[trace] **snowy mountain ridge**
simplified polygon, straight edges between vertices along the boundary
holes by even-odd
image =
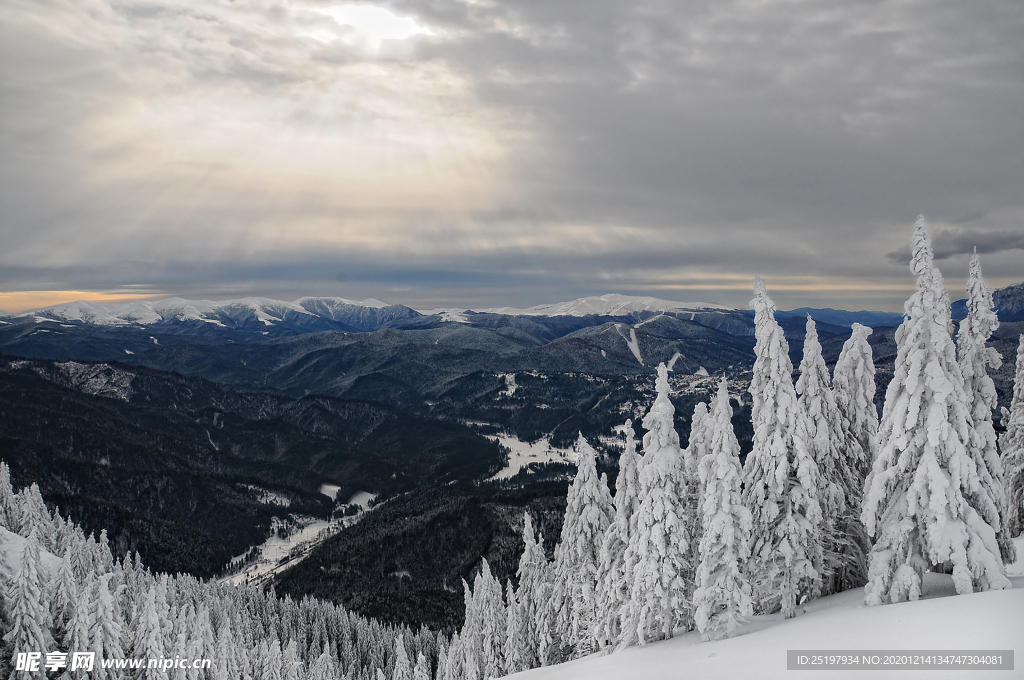
[[[538,305],[526,308],[501,307],[476,310],[481,313],[500,314],[514,316],[618,316],[641,312],[680,312],[706,310],[727,310],[724,306],[702,302],[677,302],[646,296],[632,296],[611,293],[603,295],[579,298],[571,301]]]
[[[150,325],[163,322],[198,321],[221,325],[228,319],[238,321],[246,317],[252,317],[268,326],[284,319],[286,315],[304,315],[335,320],[356,308],[384,309],[389,306],[376,299],[353,301],[342,298],[322,297],[304,297],[292,302],[256,297],[222,301],[192,300],[172,297],[154,301],[137,301],[117,305],[98,302],[76,301],[10,315],[15,318],[34,317],[37,321],[78,322],[109,326],[128,325]]]
[[[265,325],[272,325],[288,316],[301,316],[347,322],[353,314],[379,313],[385,310],[406,310],[409,316],[440,316],[445,321],[466,323],[466,313],[548,317],[623,316],[644,313],[672,313],[706,311],[743,311],[712,303],[672,301],[654,297],[607,293],[577,299],[522,308],[508,306],[484,308],[441,307],[415,310],[400,304],[389,304],[374,298],[357,301],[339,297],[305,296],[291,302],[263,297],[250,297],[222,301],[192,300],[175,297],[116,304],[80,300],[16,313],[0,312],[0,318],[20,319],[33,318],[37,321],[75,322],[110,326],[133,325],[149,325],[165,322],[201,321],[216,325],[252,318]],[[869,325],[899,325],[902,313],[868,311],[850,312],[839,309],[803,307],[782,313],[803,316],[809,312],[816,320],[847,326],[851,318]],[[1024,319],[1024,282],[994,291],[995,305],[1002,321]],[[953,318],[963,318],[966,300],[953,301]]]

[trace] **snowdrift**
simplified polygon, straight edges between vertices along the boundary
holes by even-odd
[[[752,617],[732,639],[702,643],[696,631],[644,647],[633,647],[607,655],[597,654],[560,665],[530,670],[510,677],[520,680],[606,680],[755,679],[785,678],[789,680],[828,678],[876,680],[880,678],[924,679],[955,678],[966,680],[1024,678],[1024,566],[1019,562],[1007,568],[1015,590],[986,592],[956,596],[950,576],[926,574],[924,599],[914,602],[866,607],[862,588],[808,602],[800,616],[785,621],[780,614]],[[1015,671],[956,670],[942,671],[790,671],[785,667],[788,649],[854,650],[897,649],[1016,649]],[[1024,537],[1015,540],[1020,555],[1024,555]]]

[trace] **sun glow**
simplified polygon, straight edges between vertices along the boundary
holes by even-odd
[[[384,8],[373,5],[340,5],[319,11],[330,16],[340,24],[353,27],[365,33],[375,40],[403,40],[417,34],[430,34],[429,30],[421,26],[411,17],[400,16]]]
[[[66,290],[38,291],[29,291],[0,292],[0,310],[11,313],[15,313],[76,301],[115,303],[123,303],[143,299],[150,299],[154,297],[154,291],[135,293],[115,291],[107,292],[99,291]]]

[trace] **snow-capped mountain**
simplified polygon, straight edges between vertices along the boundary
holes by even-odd
[[[727,309],[719,305],[701,302],[679,302],[650,297],[629,296],[618,294],[604,294],[606,295],[580,298],[566,302],[539,305],[527,308],[504,307],[475,310],[481,313],[487,313],[519,316],[621,316],[645,312],[681,312],[713,309],[722,310]]]
[[[1013,321],[1024,321],[1024,282],[993,291],[993,307],[996,312],[1000,321],[1008,322]],[[952,312],[953,318],[958,320],[964,318],[967,314],[967,299],[962,299],[952,302]]]
[[[415,311],[401,305],[388,305],[376,299],[356,301],[332,297],[304,297],[293,302],[254,297],[225,301],[189,300],[173,297],[155,301],[139,301],[116,305],[98,302],[76,301],[12,315],[9,318],[33,318],[37,322],[79,323],[102,326],[151,326],[159,324],[197,322],[218,326],[235,328],[250,325],[269,327],[284,323],[302,326],[312,326],[311,330],[328,330],[338,328],[333,324],[320,328],[316,322],[322,320],[342,325],[358,331],[374,330],[390,320],[419,316]]]

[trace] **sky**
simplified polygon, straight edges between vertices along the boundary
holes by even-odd
[[[955,298],[961,297],[969,253],[978,248],[987,282],[998,288],[1024,279],[1024,3],[987,0],[700,0],[671,2],[640,0],[407,0],[372,4],[303,0],[5,0],[0,8],[0,309],[14,311],[77,299],[115,301],[176,295],[192,298],[336,296],[407,304],[416,308],[526,306],[612,292],[746,307],[758,273],[782,309],[810,305],[899,311],[912,289],[906,245],[919,212],[931,223],[938,263]]]

